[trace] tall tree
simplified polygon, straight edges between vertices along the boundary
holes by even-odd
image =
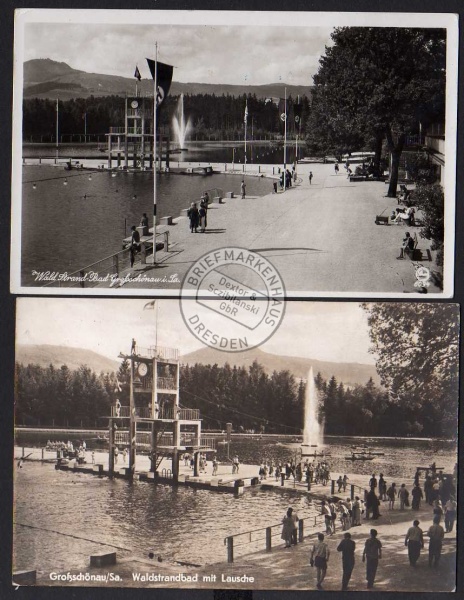
[[[444,115],[446,51],[446,31],[438,29],[343,27],[336,28],[332,35],[333,46],[326,47],[325,55],[321,58],[318,72],[314,77],[315,88],[313,92],[312,122],[308,133],[320,140],[325,140],[335,148],[351,150],[370,139],[376,141],[374,147],[379,150],[379,140],[385,137],[391,156],[390,184],[387,196],[395,197],[401,156],[407,133],[416,131],[420,122],[424,125]]]
[[[443,434],[455,436],[457,431],[458,380],[459,307],[455,304],[398,303],[371,303],[362,305],[368,315],[368,322],[372,344],[371,352],[377,356],[376,367],[383,384],[389,389],[391,399],[397,403],[417,409],[431,409],[435,419],[440,422]]]

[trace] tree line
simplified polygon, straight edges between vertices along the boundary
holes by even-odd
[[[255,361],[249,368],[244,367],[195,364],[182,366],[180,376],[180,403],[182,407],[200,409],[204,429],[224,430],[228,422],[232,422],[234,431],[301,435],[303,426],[306,383],[296,378],[287,370],[267,374],[262,365]],[[16,364],[16,397],[15,412],[17,424],[32,426],[107,427],[107,418],[117,397],[124,406],[129,404],[127,388],[117,392],[117,381],[125,383],[128,375],[128,362],[121,365],[118,375],[111,373],[97,374],[84,365],[72,372],[65,364],[58,369],[51,365],[46,368],[35,365]],[[386,389],[376,386],[371,378],[365,385],[347,387],[333,376],[328,381],[318,373],[315,378],[319,405],[319,419],[327,435],[418,436],[452,436],[456,424],[450,417],[454,407],[444,413],[442,403],[427,398],[420,401],[412,392],[408,401],[401,402]]]
[[[250,140],[253,128],[253,139],[265,139],[271,135],[280,136],[283,132],[283,122],[280,117],[279,107],[273,101],[257,98],[255,94],[244,94],[240,96],[207,94],[184,95],[184,112],[186,119],[190,120],[192,140],[236,140],[244,137],[245,104],[248,108],[247,135]],[[58,102],[59,126],[59,135],[64,136],[73,134],[102,135],[108,133],[110,127],[124,127],[125,117],[125,98],[113,95],[104,97],[77,98]],[[56,134],[56,100],[34,98],[23,100],[23,141],[29,141],[53,141]],[[304,127],[299,127],[309,115],[309,102],[307,96],[301,97],[302,111],[300,125],[296,124],[294,114],[295,99],[288,97],[287,108],[287,133],[291,136],[304,131]],[[168,96],[159,112],[159,126],[163,133],[168,133],[177,110],[179,96]]]

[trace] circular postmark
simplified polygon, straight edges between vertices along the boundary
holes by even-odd
[[[431,274],[430,270],[426,267],[422,265],[418,265],[415,269],[416,282],[414,283],[414,287],[425,288],[429,287],[430,285]]]
[[[265,257],[254,251],[238,247],[225,247],[208,252],[197,260],[188,270],[183,280],[181,288],[180,307],[184,322],[193,335],[207,346],[226,352],[242,352],[257,347],[271,337],[281,324],[285,313],[285,287],[281,276],[272,263]]]

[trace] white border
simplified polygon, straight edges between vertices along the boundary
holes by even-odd
[[[12,293],[43,295],[131,296],[180,296],[180,289],[142,289],[126,288],[122,289],[96,288],[75,289],[48,287],[29,287],[21,285],[22,152],[23,61],[25,38],[24,26],[29,23],[81,23],[183,25],[271,26],[306,27],[363,26],[392,27],[430,27],[447,29],[447,64],[445,152],[447,159],[445,170],[445,238],[444,251],[443,292],[427,294],[428,299],[445,299],[454,296],[454,259],[455,237],[457,112],[459,16],[451,13],[373,13],[311,12],[211,11],[122,10],[90,9],[85,10],[65,9],[18,9],[15,13],[13,96],[12,184],[10,289]],[[287,298],[395,298],[399,299],[424,298],[423,294],[415,293],[408,294],[392,292],[295,292],[287,290]]]

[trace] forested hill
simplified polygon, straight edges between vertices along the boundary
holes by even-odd
[[[136,80],[131,74],[127,77],[90,73],[75,69],[63,62],[59,62],[48,59],[35,59],[24,62],[24,98],[46,98],[64,100],[75,98],[87,98],[91,96],[101,97],[108,96],[123,96],[135,93]],[[283,83],[273,83],[265,85],[235,85],[194,83],[182,83],[173,81],[171,88],[170,95],[175,96],[182,94],[189,95],[195,95],[199,94],[241,96],[245,94],[255,95],[259,100],[268,97],[284,97],[286,87],[288,96],[296,97],[305,95],[310,96],[310,86],[296,86]],[[138,89],[140,93],[152,92],[154,82],[150,79],[142,79],[138,84]]]
[[[40,345],[26,345],[18,344],[16,348],[16,362],[24,365],[33,364],[45,368],[51,364],[58,369],[64,364],[71,370],[76,370],[82,365],[86,365],[97,373],[103,372],[106,373],[117,372],[120,365],[120,361],[113,360],[96,352],[80,348],[76,348],[44,344]]]
[[[313,367],[314,377],[319,371],[323,378],[328,380],[333,376],[340,382],[349,387],[357,385],[365,385],[371,377],[375,385],[380,385],[380,380],[374,365],[355,363],[346,363],[332,362],[292,356],[279,356],[265,352],[257,348],[246,352],[237,352],[232,355],[209,348],[204,348],[181,357],[181,362],[191,366],[197,363],[207,365],[207,364],[222,366],[227,362],[232,366],[249,368],[255,360],[262,366],[267,374],[277,371],[288,370],[296,378],[307,379],[310,367]]]

